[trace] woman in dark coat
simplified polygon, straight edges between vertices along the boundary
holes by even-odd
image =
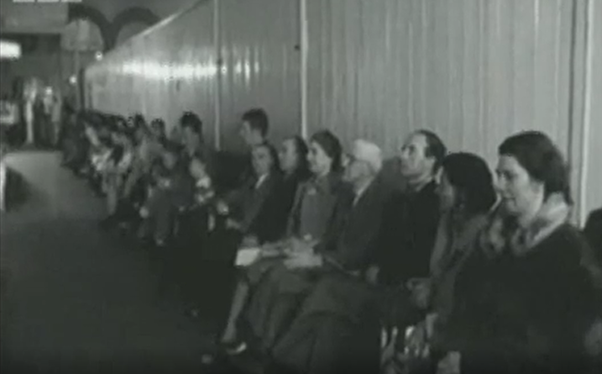
[[[571,201],[567,168],[560,152],[547,136],[538,132],[526,132],[509,138],[499,147],[498,184],[501,201],[478,238],[478,247],[457,277],[453,309],[447,325],[448,346],[450,351],[460,352],[461,372],[467,374],[487,372],[506,373],[582,373],[590,369],[591,358],[588,354],[586,337],[600,314],[600,290],[595,287],[595,270],[589,262],[591,251],[581,233],[568,222]]]
[[[247,310],[251,328],[255,334],[262,335],[263,328],[267,322],[274,285],[281,281],[278,269],[282,268],[282,259],[286,257],[286,251],[302,250],[322,238],[333,215],[335,206],[343,188],[340,172],[341,166],[342,148],[338,139],[329,131],[322,131],[313,135],[310,141],[310,150],[306,157],[297,159],[304,165],[307,158],[313,176],[307,181],[299,184],[289,216],[285,239],[264,247],[264,258],[247,268],[245,280],[240,282],[235,294],[227,325],[222,338],[222,342],[229,353],[236,353],[244,349],[247,345],[242,343],[237,332],[241,314],[247,305],[251,287],[257,284]],[[304,284],[300,278],[293,283]],[[294,141],[298,144],[302,144],[298,139]]]

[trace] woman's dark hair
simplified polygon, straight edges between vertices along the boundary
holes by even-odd
[[[557,193],[561,193],[568,204],[572,204],[572,200],[570,188],[569,170],[567,165],[561,152],[547,135],[541,132],[535,131],[527,131],[512,136],[506,139],[499,147],[498,152],[500,156],[513,156],[523,168],[529,173],[530,177],[544,184],[544,195],[546,199],[552,194]]]
[[[442,161],[446,155],[447,149],[440,137],[433,132],[429,130],[423,130],[425,129],[414,132],[417,134],[424,136],[427,144],[425,152],[425,156],[430,157],[434,157],[435,161],[433,173],[437,171],[441,165]]]
[[[280,172],[280,164],[277,150],[276,149],[272,144],[268,143],[264,143],[257,145],[254,147],[255,149],[260,148],[266,148],[272,159],[272,166],[270,171],[273,172]]]
[[[342,148],[341,144],[339,140],[333,133],[328,130],[322,130],[312,135],[309,142],[315,142],[320,145],[320,146],[332,161],[331,171],[338,172],[342,170]]]
[[[450,183],[456,190],[467,213],[472,214],[487,213],[497,200],[492,174],[486,162],[480,157],[473,153],[461,153],[450,154],[442,160],[441,167]]]
[[[179,122],[181,127],[184,128],[188,127],[194,132],[200,134],[202,133],[202,128],[203,124],[201,119],[195,113],[188,111],[183,114]]]
[[[307,155],[309,151],[306,143],[301,136],[296,135],[285,139],[285,141],[289,140],[293,141],[298,162],[297,168],[295,172],[302,174],[309,174],[309,164],[307,159]]]

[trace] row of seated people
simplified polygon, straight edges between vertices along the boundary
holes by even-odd
[[[147,138],[161,145],[160,168],[149,161],[136,178],[131,170],[123,174],[121,180],[144,180],[142,198],[134,199],[104,172],[110,222],[140,219],[139,233],[151,237],[155,248],[164,248],[182,221],[177,218],[199,206],[204,206],[204,228],[192,225],[190,232],[211,230],[221,216],[224,227],[238,247],[260,247],[259,258],[241,270],[226,325],[219,339],[224,352],[231,356],[252,351],[267,359],[268,369],[277,372],[326,373],[359,370],[370,372],[480,372],[495,369],[499,372],[586,372],[599,363],[600,325],[600,260],[592,250],[600,233],[590,229],[592,246],[579,230],[568,224],[571,202],[567,169],[562,155],[546,135],[532,131],[510,137],[499,147],[498,186],[485,161],[472,153],[449,153],[437,135],[423,130],[411,134],[402,147],[400,157],[384,161],[378,145],[359,139],[346,156],[337,137],[328,131],[317,132],[306,143],[298,136],[285,140],[279,153],[267,142],[268,120],[263,110],[251,110],[242,117],[241,134],[249,148],[249,156],[232,188],[211,188],[224,172],[224,162],[204,147],[199,117],[188,114],[181,118],[180,148],[144,130],[133,142],[117,142],[125,150],[134,143],[139,151]],[[123,206],[139,214],[122,215]]]

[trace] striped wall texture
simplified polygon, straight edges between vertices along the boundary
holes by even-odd
[[[602,51],[602,0],[214,0],[202,1],[127,42],[87,70],[87,102],[95,109],[125,114],[138,110],[150,117],[164,117],[172,126],[183,110],[194,110],[204,118],[207,135],[223,148],[234,149],[241,145],[235,134],[240,114],[249,107],[262,106],[270,115],[275,142],[287,135],[327,128],[334,130],[346,144],[360,136],[376,141],[390,154],[394,154],[405,136],[414,129],[427,128],[438,132],[452,150],[465,150],[480,153],[495,166],[497,145],[507,136],[520,130],[535,129],[547,132],[571,160],[579,219],[591,208],[602,206],[602,168],[596,166],[602,161]],[[305,52],[307,64],[300,63]]]

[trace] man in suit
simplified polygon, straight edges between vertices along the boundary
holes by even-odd
[[[394,198],[385,213],[382,242],[379,246],[377,265],[373,270],[372,278],[376,278],[379,284],[385,286],[382,307],[388,323],[399,327],[401,332],[407,326],[423,318],[423,311],[414,307],[410,296],[415,284],[419,284],[420,280],[429,276],[430,260],[438,226],[440,213],[439,200],[437,192],[436,174],[442,161],[446,154],[446,147],[437,135],[427,130],[420,130],[410,134],[400,151],[400,170],[406,182],[405,189]]]
[[[428,130],[420,130],[411,134],[405,142],[401,149],[400,162],[401,173],[406,181],[405,191],[397,195],[393,203],[387,208],[383,239],[379,255],[379,282],[388,285],[397,286],[414,278],[427,277],[429,273],[430,254],[433,247],[439,220],[439,200],[436,191],[436,176],[440,165],[446,153],[446,148],[438,136]]]

